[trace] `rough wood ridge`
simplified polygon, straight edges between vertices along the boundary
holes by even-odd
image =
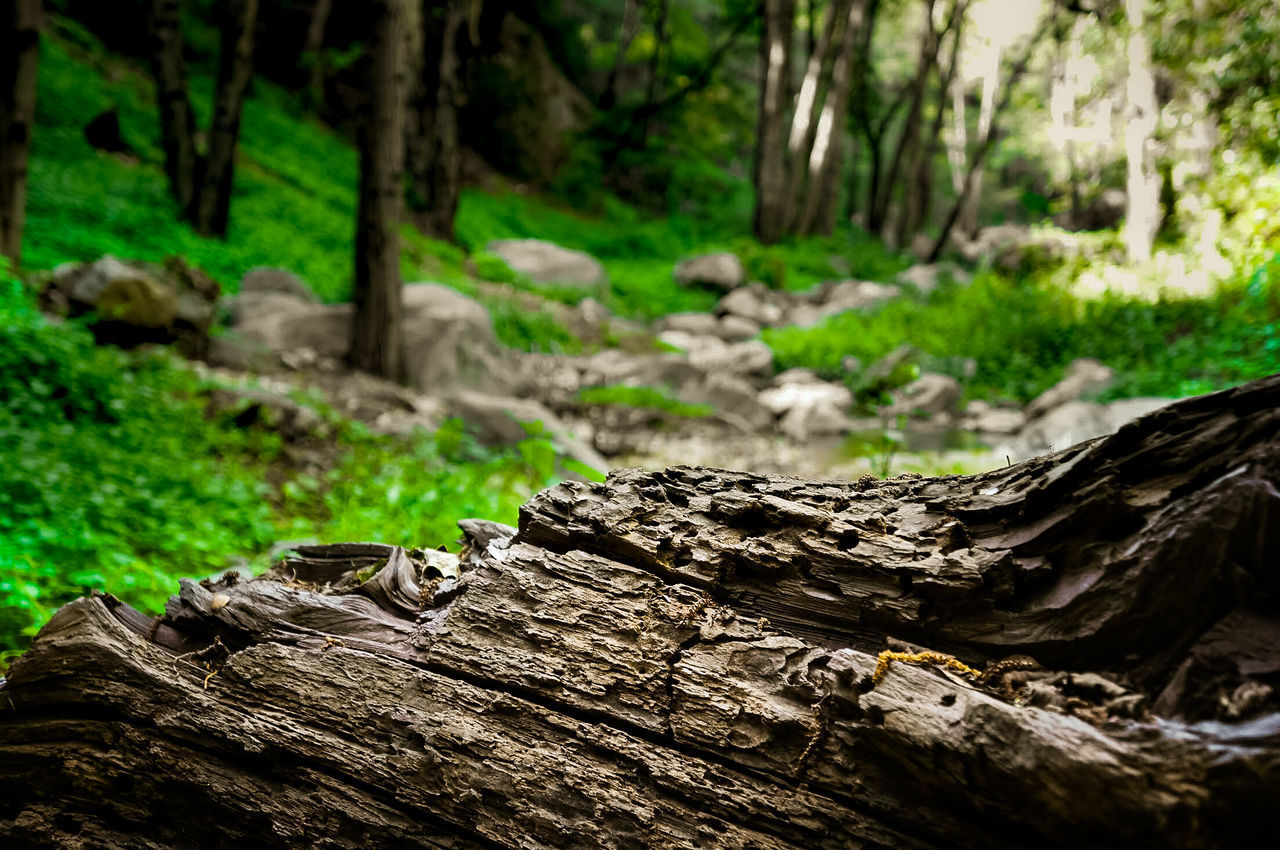
[[[826,483],[693,468],[620,472],[601,485],[567,483],[539,494],[523,509],[518,530],[482,521],[464,521],[462,556],[363,543],[307,548],[262,578],[187,582],[155,621],[104,595],[62,609],[0,687],[0,837],[6,846],[611,847],[752,848],[939,847],[1234,847],[1274,838],[1280,787],[1280,627],[1275,595],[1280,577],[1280,375],[1160,410],[1105,438],[983,476]]]

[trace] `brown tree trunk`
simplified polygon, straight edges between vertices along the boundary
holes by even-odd
[[[764,23],[760,47],[761,80],[757,129],[757,149],[754,180],[756,193],[753,221],[753,231],[758,239],[768,245],[777,242],[783,234],[785,215],[787,168],[785,150],[791,67],[791,46],[794,18],[794,0],[760,0],[760,10]]]
[[[313,108],[318,108],[324,101],[324,91],[325,69],[322,54],[327,23],[333,7],[333,0],[314,0],[305,35],[302,43],[301,56],[307,65],[308,75],[307,91]]]
[[[597,107],[602,111],[607,111],[613,108],[617,101],[617,92],[618,80],[625,63],[627,54],[638,32],[640,15],[639,10],[639,0],[625,0],[619,35],[617,51]]]
[[[245,96],[253,71],[254,34],[259,6],[258,0],[229,0],[223,10],[219,69],[212,125],[209,137],[208,152],[204,158],[199,190],[191,216],[196,231],[202,234],[223,237],[227,234],[235,157]]]
[[[152,43],[151,60],[160,120],[161,139],[167,175],[171,191],[183,213],[191,209],[197,186],[198,155],[195,144],[195,121],[188,95],[181,35],[181,0],[150,0],[148,25]]]
[[[393,380],[403,380],[405,366],[399,229],[403,204],[404,128],[407,86],[407,40],[411,16],[408,4],[416,0],[377,0],[368,60],[369,76],[367,109],[358,129],[358,146],[361,160],[355,261],[354,308],[349,362],[356,368]]]
[[[1104,438],[982,476],[822,482],[693,468],[615,473],[605,484],[564,484],[541,493],[522,509],[519,530],[469,519],[461,555],[367,544],[309,547],[260,578],[187,581],[155,620],[105,595],[72,602],[52,618],[0,687],[0,839],[9,847],[112,846],[547,848],[1247,848],[1271,845],[1280,797],[1280,413],[1280,375],[1159,410]]]
[[[42,17],[40,0],[5,0],[0,7],[0,256],[9,257],[15,267],[20,264],[24,226],[28,163],[35,113],[37,68],[39,53],[39,32]]]
[[[896,189],[903,162],[913,156],[920,139],[920,126],[928,80],[936,58],[936,35],[933,29],[932,19],[935,0],[923,0],[924,21],[917,58],[917,68],[908,90],[908,108],[901,133],[890,157],[887,173],[884,178],[879,208],[875,217],[882,223],[880,232],[885,241],[896,245],[895,234],[890,231],[889,208]]]
[[[442,16],[423,9],[421,46],[415,47],[413,59],[420,63],[421,70],[414,74],[410,86],[412,93],[407,118],[406,156],[409,175],[408,207],[411,220],[422,233],[447,241],[454,239],[454,225],[461,187],[462,158],[458,126],[458,111],[462,94],[456,41],[465,17],[467,0],[448,0]]]

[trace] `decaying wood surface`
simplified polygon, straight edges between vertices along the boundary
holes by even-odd
[[[515,848],[1198,847],[1273,846],[1280,793],[1280,493],[1280,375],[1244,387],[1182,402],[1131,423],[1115,435],[982,476],[827,483],[694,468],[619,472],[602,485],[567,483],[539,494],[522,511],[519,529],[467,520],[462,555],[368,544],[312,547],[260,578],[186,582],[155,621],[104,595],[72,603],[56,615],[0,688],[0,839],[8,846],[246,846]]]

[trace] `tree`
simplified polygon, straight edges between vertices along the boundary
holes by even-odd
[[[41,14],[41,0],[5,0],[0,6],[0,255],[9,257],[15,266],[20,263],[24,225],[28,160],[35,114],[36,82]]]
[[[403,207],[404,131],[408,82],[408,35],[417,24],[414,0],[376,0],[371,4],[374,20],[366,61],[368,73],[367,103],[358,127],[357,142],[360,158],[360,177],[355,256],[354,307],[349,360],[353,367],[393,380],[404,380],[405,363],[399,229]]]
[[[213,117],[206,154],[201,155],[196,146],[194,116],[189,100],[181,35],[181,0],[150,0],[148,22],[152,43],[152,65],[156,86],[166,170],[172,192],[182,213],[203,236],[227,236],[235,157],[243,105],[252,73],[254,34],[259,8],[259,0],[230,0],[222,7],[220,57]]]
[[[868,0],[831,0],[820,35],[809,58],[793,112],[789,109],[795,3],[766,0],[761,48],[762,77],[757,138],[755,233],[760,240],[771,244],[787,234],[806,235],[834,224],[835,190],[842,162],[843,126],[862,32],[867,24]]]
[[[365,543],[309,547],[262,577],[185,580],[160,617],[150,618],[103,594],[73,602],[53,617],[0,686],[0,838],[9,846],[179,846],[800,848],[1248,848],[1270,845],[1280,793],[1277,591],[1280,375],[1152,412],[1114,435],[979,476],[826,482],[684,467],[620,471],[602,484],[566,483],[538,494],[522,509],[519,529],[466,519],[461,555]]]
[[[447,0],[442,3],[426,3],[422,11],[420,33],[411,47],[411,65],[414,69],[410,86],[410,106],[407,115],[406,155],[409,177],[407,203],[411,219],[420,232],[439,239],[454,241],[454,223],[461,189],[462,151],[459,139],[458,112],[462,95],[457,40],[470,0]]]
[[[1127,53],[1128,69],[1126,88],[1125,132],[1127,207],[1124,234],[1127,258],[1132,264],[1150,260],[1155,237],[1160,225],[1160,201],[1161,179],[1155,168],[1153,142],[1159,115],[1156,103],[1155,80],[1152,71],[1150,49],[1145,33],[1144,0],[1125,0],[1125,11],[1128,27]]]

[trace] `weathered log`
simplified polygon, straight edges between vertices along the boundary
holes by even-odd
[[[1241,847],[1275,840],[1274,811],[1280,800],[1280,566],[1280,375],[1180,403],[1138,420],[1114,435],[982,476],[827,483],[694,468],[619,472],[602,485],[567,483],[539,494],[522,511],[519,529],[467,520],[462,555],[367,544],[307,548],[261,578],[187,582],[154,621],[105,595],[74,602],[57,613],[0,687],[0,832],[6,846],[631,847],[734,848],[947,847]]]

